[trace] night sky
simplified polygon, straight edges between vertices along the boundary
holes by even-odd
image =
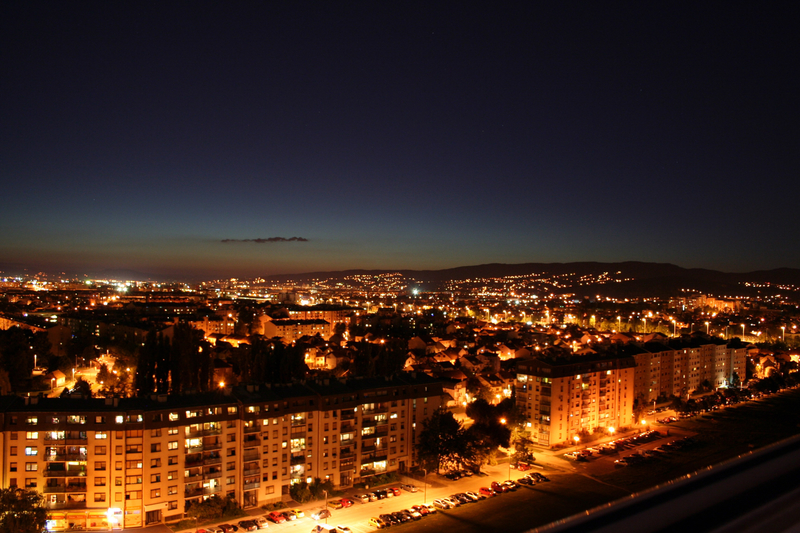
[[[798,207],[800,196],[800,19],[794,2],[358,2],[42,2],[5,0],[0,7],[0,264],[71,271],[127,269],[159,275],[248,276],[351,268],[434,269],[494,262],[653,261],[734,271],[800,266]]]

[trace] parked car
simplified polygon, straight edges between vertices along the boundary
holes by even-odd
[[[218,526],[224,533],[233,533],[239,529],[230,524],[222,524]]]
[[[355,500],[360,502],[363,503],[367,503],[371,500],[370,499],[368,494],[360,494],[354,496]]]
[[[479,501],[480,497],[477,493],[471,491],[466,491],[468,492],[462,493],[473,502]]]
[[[405,514],[405,513],[401,511],[398,511],[390,513],[392,517],[396,518],[394,519],[399,523],[403,523],[407,522],[411,520],[411,517]]]
[[[401,495],[401,491],[400,488],[396,487],[392,487],[386,490],[389,492],[394,496],[399,496]]]
[[[438,511],[436,507],[433,503],[427,503],[423,505],[428,508],[430,514],[433,514],[437,512]]]
[[[415,485],[411,484],[401,484],[401,489],[406,491],[408,492],[415,493],[419,490]]]
[[[321,509],[312,513],[311,517],[315,520],[325,519],[331,517],[331,512],[327,509]]]
[[[303,510],[301,509],[296,508],[294,509],[290,509],[284,513],[288,516],[293,516],[296,518],[295,519],[304,517],[305,515]]]
[[[379,529],[382,529],[389,526],[385,521],[378,517],[371,517],[369,520],[368,524]]]
[[[504,493],[509,491],[509,489],[504,486],[500,483],[496,481],[495,481],[491,483],[491,489],[495,491],[497,493]]]
[[[259,529],[264,529],[268,527],[268,521],[263,517],[258,517],[254,519],[254,522],[258,525]]]
[[[459,480],[462,476],[461,472],[459,471],[451,471],[444,475],[449,479],[454,480]]]
[[[344,507],[342,500],[343,499],[330,499],[327,504],[328,506],[333,508],[334,509],[340,509]]]
[[[480,496],[481,495],[488,497],[495,496],[497,493],[493,490],[491,488],[485,487],[481,487],[478,492]]]
[[[286,516],[282,513],[274,511],[271,511],[267,516],[268,519],[278,524],[282,523],[286,521]]]
[[[530,469],[530,465],[528,463],[524,462],[519,462],[515,464],[517,465],[512,465],[512,467],[514,467],[520,471],[526,471]]]
[[[252,520],[243,520],[238,522],[238,526],[244,531],[254,531],[258,529],[258,525]]]
[[[423,505],[415,505],[411,507],[418,512],[423,516],[426,516],[431,513],[427,506]]]
[[[388,525],[386,526],[396,525],[400,523],[390,514],[380,514],[379,518]]]
[[[448,504],[453,508],[457,507],[461,505],[461,503],[457,498],[455,499],[451,497],[440,498]]]
[[[336,529],[336,533],[352,533],[350,528],[348,526],[338,525],[337,525],[335,529]]]
[[[450,509],[455,506],[452,505],[444,499],[436,499],[432,502],[436,509],[446,510]]]
[[[371,502],[377,501],[378,499],[377,495],[373,492],[372,492],[368,494],[369,500]]]

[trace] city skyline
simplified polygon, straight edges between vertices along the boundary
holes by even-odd
[[[5,79],[0,179],[6,201],[0,215],[0,263],[63,271],[122,269],[164,276],[244,277],[350,269],[440,269],[489,263],[653,261],[732,272],[800,266],[800,253],[789,244],[796,228],[791,203],[797,190],[798,88],[791,74],[798,53],[790,5],[704,4],[687,9],[642,5],[466,6],[457,3],[243,4],[83,4],[79,7],[33,2],[8,3],[1,25],[9,75]]]

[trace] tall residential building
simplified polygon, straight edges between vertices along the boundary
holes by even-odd
[[[641,349],[632,354],[636,361],[635,384],[635,398],[645,402],[653,402],[660,396],[675,396],[684,397],[696,390],[706,381],[714,388],[733,386],[744,381],[747,350],[747,346],[736,340],[728,342],[718,338],[697,337],[691,338],[671,339],[668,344],[653,342],[646,343]]]
[[[517,405],[528,419],[528,425],[534,441],[543,446],[551,446],[569,442],[581,432],[592,432],[596,429],[626,426],[632,422],[635,363],[633,357],[597,357],[589,355],[568,358],[544,357],[519,361],[517,365],[516,393]]]
[[[231,496],[246,509],[288,497],[290,484],[327,478],[337,487],[347,487],[383,472],[408,470],[415,464],[413,446],[418,425],[442,404],[442,384],[424,374],[407,373],[392,378],[337,380],[276,385],[254,385],[213,393],[121,399],[93,399],[0,397],[0,467],[2,487],[25,487],[45,493],[51,530],[82,529],[93,530],[151,525],[182,518],[188,505],[214,495]]]

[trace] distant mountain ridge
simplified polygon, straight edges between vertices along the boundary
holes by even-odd
[[[742,273],[730,273],[707,269],[694,268],[689,269],[668,263],[654,263],[630,261],[610,263],[593,262],[508,264],[494,263],[435,270],[386,269],[350,270],[267,276],[266,280],[305,282],[324,279],[340,279],[353,276],[377,275],[395,272],[414,282],[425,285],[434,290],[444,282],[482,278],[498,278],[545,273],[552,275],[574,274],[579,275],[599,275],[605,272],[632,280],[619,283],[595,284],[579,287],[573,287],[564,291],[586,296],[597,294],[600,286],[604,295],[623,297],[648,295],[657,296],[680,295],[682,288],[719,295],[738,296],[752,295],[764,290],[757,287],[747,287],[744,283],[766,284],[790,286],[800,289],[800,269],[783,268]],[[769,294],[781,289],[767,288]]]

